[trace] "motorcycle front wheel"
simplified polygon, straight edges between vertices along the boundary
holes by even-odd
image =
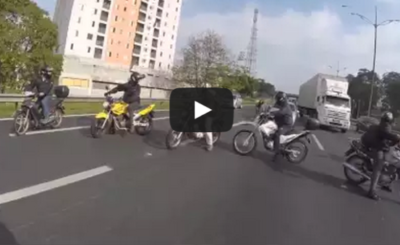
[[[92,123],[90,130],[91,134],[93,138],[101,138],[103,135],[105,131],[106,127],[102,128],[102,127],[104,123],[105,119],[101,118],[103,119],[95,119]]]
[[[213,144],[214,144],[219,141],[221,134],[220,132],[213,132]]]
[[[285,147],[285,158],[286,158],[288,162],[298,164],[304,161],[306,158],[308,154],[308,150],[309,151],[307,146],[304,142],[300,140],[297,140],[292,142]]]
[[[19,136],[26,134],[30,127],[30,122],[29,115],[27,118],[27,111],[19,111],[15,113],[13,123],[13,130],[16,135]]]
[[[171,129],[167,134],[166,139],[166,145],[167,149],[173,149],[177,148],[180,144],[182,140],[183,134],[184,133],[178,132],[177,132]]]
[[[368,181],[368,179],[347,167],[345,165],[344,167],[344,174],[349,183],[351,183],[353,185],[360,185]],[[346,163],[347,163],[356,169],[362,172],[363,172],[363,167],[365,163],[363,162],[366,161],[357,155],[352,155],[354,156],[350,156],[346,161]]]
[[[235,152],[241,155],[247,155],[251,153],[256,149],[257,145],[257,140],[255,132],[250,130],[239,130],[235,135],[233,139],[233,148]],[[242,148],[243,145],[245,149]]]

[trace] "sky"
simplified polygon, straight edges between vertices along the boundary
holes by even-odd
[[[355,12],[365,15],[369,20],[374,20],[374,5],[378,6],[378,22],[390,19],[400,19],[400,0],[284,0],[184,0],[181,20],[179,28],[177,52],[184,46],[190,36],[206,30],[213,30],[221,35],[230,51],[234,54],[238,54],[247,48],[250,38],[254,7],[259,9],[257,44],[257,76],[273,84],[280,90],[290,93],[298,93],[299,86],[317,73],[330,73],[335,74],[339,62],[340,74],[356,73],[359,68],[372,68],[374,27],[350,13]],[[400,22],[378,27],[378,49],[376,70],[380,74],[390,71],[400,71]],[[52,14],[54,10],[56,0],[35,0],[38,5]],[[347,9],[341,6],[348,5]]]

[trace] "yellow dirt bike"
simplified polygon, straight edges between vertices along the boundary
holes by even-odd
[[[103,104],[104,111],[97,114],[93,123],[91,126],[91,135],[95,138],[99,138],[106,132],[113,134],[117,131],[127,131],[127,127],[128,117],[127,112],[128,104],[119,99],[112,98],[111,96],[107,96]],[[136,133],[143,136],[151,132],[153,124],[154,112],[155,104],[151,104],[138,110],[134,112],[134,114],[140,116],[133,120],[133,126]]]

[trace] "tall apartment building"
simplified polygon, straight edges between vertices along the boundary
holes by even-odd
[[[127,68],[136,67],[147,68],[157,70],[170,70],[173,64],[178,26],[181,12],[182,0],[58,0],[53,18],[59,29],[59,47],[58,52],[62,54],[76,56],[98,60],[107,65],[114,65]]]

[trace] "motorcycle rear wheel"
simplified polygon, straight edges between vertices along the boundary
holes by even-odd
[[[60,127],[62,123],[63,119],[63,114],[61,110],[60,109],[56,109],[52,116],[54,117],[53,122],[51,124],[51,128],[56,129]]]
[[[296,140],[292,142],[285,147],[285,150],[288,151],[285,155],[286,160],[291,163],[298,164],[299,164],[305,160],[308,154],[308,150],[309,151],[307,146],[303,141],[299,140]],[[301,156],[302,157],[297,158],[295,155],[294,151],[297,151],[296,150],[300,152]]]
[[[143,118],[139,121],[142,123],[148,123],[148,125],[146,126],[137,126],[135,127],[135,131],[138,135],[143,136],[144,136],[148,134],[152,131],[153,126],[153,122],[152,118],[148,117],[144,118]]]
[[[352,170],[344,166],[344,174],[349,183],[350,183],[357,186],[362,184],[368,181],[366,178],[358,174]],[[345,161],[349,164],[358,169],[360,169],[360,171],[364,171],[358,167],[363,164],[365,160],[360,157],[356,155],[352,155],[354,156],[351,156]],[[354,174],[355,175],[360,177],[358,179],[354,178]],[[356,162],[359,161],[358,163]]]
[[[179,146],[182,140],[183,134],[183,132],[180,137],[177,136],[181,133],[176,131],[175,131],[171,129],[167,134],[166,139],[166,145],[167,149],[171,149],[169,150],[175,149]]]

